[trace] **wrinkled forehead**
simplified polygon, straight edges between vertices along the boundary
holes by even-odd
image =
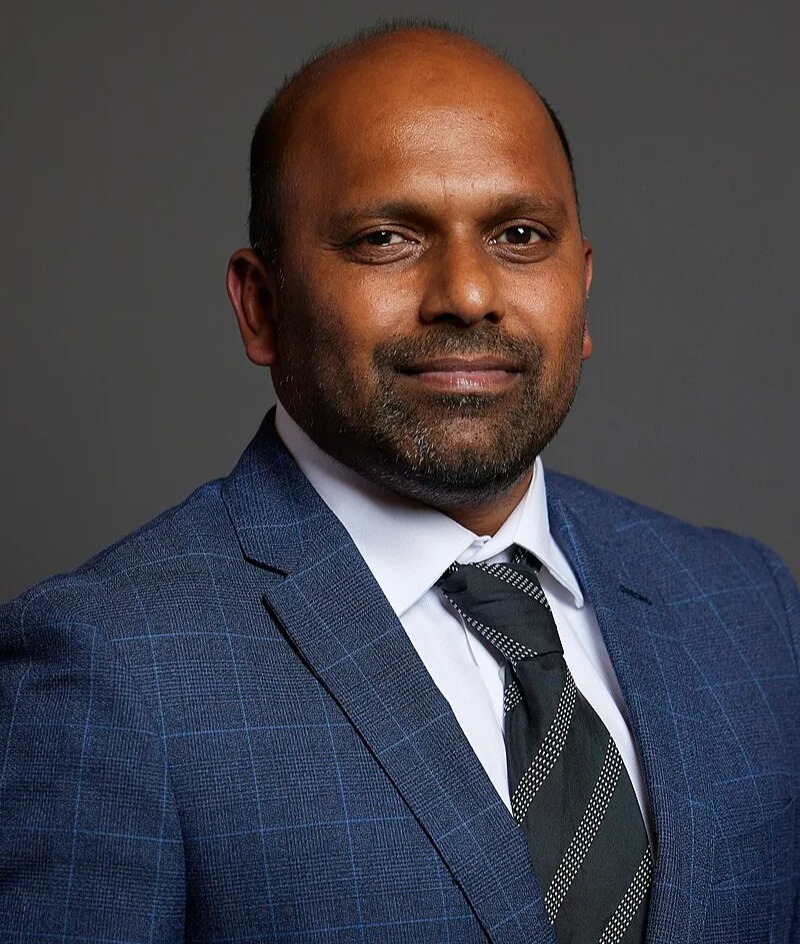
[[[422,44],[411,42],[378,47],[338,63],[319,76],[294,110],[286,146],[283,178],[286,197],[333,187],[342,188],[371,176],[392,173],[398,181],[406,170],[409,174],[473,174],[478,178],[501,159],[513,171],[517,164],[520,176],[538,176],[567,197],[571,191],[569,168],[556,130],[539,96],[517,72],[487,51],[467,43]]]

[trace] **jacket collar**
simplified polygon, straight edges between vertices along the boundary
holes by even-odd
[[[301,570],[347,543],[347,533],[303,475],[275,432],[274,409],[267,414],[255,436],[228,477],[222,482],[222,495],[245,558],[251,562],[285,575]]]

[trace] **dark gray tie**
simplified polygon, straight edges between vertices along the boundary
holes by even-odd
[[[560,944],[642,944],[644,936],[652,870],[652,856],[638,802],[615,743],[602,721],[577,689],[565,661],[554,619],[537,575],[539,561],[520,551],[512,563],[453,565],[437,583],[444,595],[468,625],[505,659],[504,720],[509,781],[513,814],[525,833],[535,873],[542,887],[546,909]]]

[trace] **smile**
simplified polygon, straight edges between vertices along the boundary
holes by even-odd
[[[403,369],[403,373],[418,383],[432,390],[462,394],[470,392],[485,393],[501,392],[516,382],[521,370],[519,366],[509,361],[493,357],[467,358],[454,358],[450,357],[425,361]]]

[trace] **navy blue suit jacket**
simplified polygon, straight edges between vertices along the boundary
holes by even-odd
[[[0,609],[0,942],[418,942],[552,944],[553,938],[522,837],[347,533],[317,495],[275,436],[271,415],[230,477],[210,484],[71,574],[55,577]],[[624,694],[645,773],[658,837],[648,942],[783,942],[798,941],[798,644],[800,617],[797,588],[778,560],[753,541],[684,524],[566,477],[547,473],[551,525],[594,608]]]

